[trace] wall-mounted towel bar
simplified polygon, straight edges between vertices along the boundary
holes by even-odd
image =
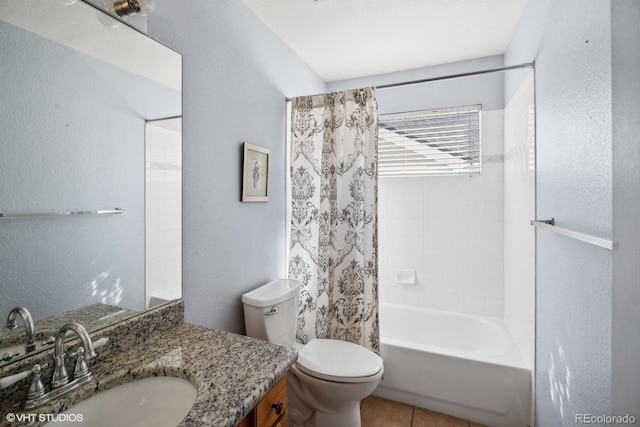
[[[531,225],[541,229],[549,231],[568,237],[611,250],[616,248],[618,244],[612,241],[596,237],[586,234],[569,230],[555,226],[555,222],[554,218],[547,220],[532,220]]]
[[[116,214],[121,214],[125,210],[118,208],[107,210],[83,211],[55,212],[47,212],[25,213],[4,213],[0,212],[0,218],[16,218],[39,217],[64,216],[71,215],[93,215]]]

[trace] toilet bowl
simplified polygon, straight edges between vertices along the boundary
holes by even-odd
[[[289,378],[292,382],[291,392],[298,394],[298,398],[314,410],[313,419],[306,425],[314,425],[318,427],[343,426],[360,427],[360,401],[372,393],[380,381],[383,371],[382,359],[374,353],[356,344],[330,339],[313,339],[299,351],[297,362],[290,369]],[[295,385],[297,380],[299,385]]]
[[[283,345],[294,346],[298,351],[298,359],[291,367],[288,374],[288,389],[289,423],[290,427],[360,427],[360,401],[372,393],[380,381],[383,371],[383,363],[381,358],[370,350],[353,343],[330,339],[312,339],[305,345],[294,342],[299,284],[296,280],[287,280],[283,279],[269,283],[243,295],[242,299],[244,307],[247,335]]]

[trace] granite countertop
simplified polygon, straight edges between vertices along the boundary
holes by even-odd
[[[36,339],[38,341],[45,340],[55,335],[57,330],[63,325],[72,321],[82,324],[87,330],[91,331],[99,329],[132,317],[139,313],[135,311],[115,306],[102,303],[96,303],[72,310],[66,311],[34,322]],[[25,332],[21,321],[19,321],[19,327],[13,330],[0,329],[0,347],[2,347],[25,342]]]
[[[125,351],[115,353],[109,357],[98,356],[89,363],[94,376],[93,380],[76,391],[60,398],[49,404],[33,410],[21,410],[6,408],[8,412],[34,414],[52,414],[60,412],[97,393],[136,379],[164,375],[179,377],[190,381],[197,388],[197,398],[187,417],[180,423],[179,427],[204,426],[220,427],[237,425],[286,372],[297,356],[296,350],[240,335],[184,323],[169,330],[155,332],[148,336],[143,343]],[[2,419],[0,425],[10,425],[14,427],[19,423],[5,424],[6,420]]]

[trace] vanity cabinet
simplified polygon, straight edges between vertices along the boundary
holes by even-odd
[[[238,427],[287,427],[287,378],[286,373],[267,394],[258,403],[254,409],[239,423]]]

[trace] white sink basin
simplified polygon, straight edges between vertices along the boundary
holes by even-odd
[[[174,377],[161,376],[143,379],[129,382],[100,393],[73,406],[61,414],[70,415],[68,420],[64,421],[65,417],[59,416],[60,422],[48,422],[45,426],[54,427],[67,425],[72,426],[111,427],[115,426],[130,427],[176,427],[189,412],[195,401],[197,394],[195,387],[185,380]],[[82,422],[78,419],[81,414]]]

